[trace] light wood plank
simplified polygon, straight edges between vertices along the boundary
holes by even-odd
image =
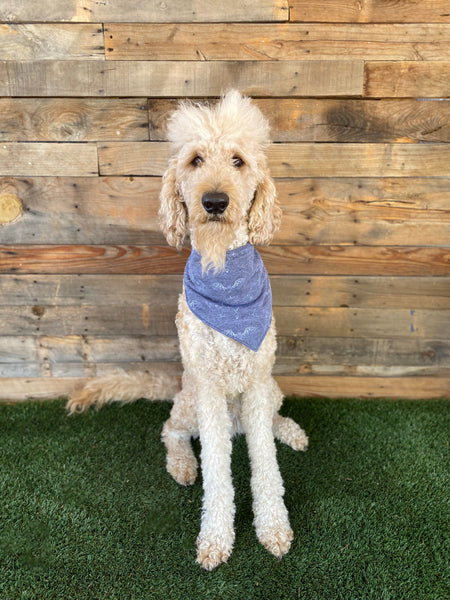
[[[338,398],[342,397],[365,398],[398,398],[423,400],[441,397],[450,398],[450,378],[426,377],[393,378],[371,377],[326,377],[309,376],[285,377],[281,376],[276,378],[286,396],[292,394],[303,396]],[[32,398],[39,399],[64,397],[87,382],[87,378],[78,377],[48,378],[4,378],[1,382],[0,400],[16,402]]]
[[[277,324],[277,331],[279,335],[331,337],[342,337],[359,338],[363,337],[378,338],[389,338],[408,337],[412,340],[416,338],[427,339],[446,340],[450,339],[450,311],[428,310],[388,309],[330,308],[275,307],[274,311]]]
[[[291,98],[267,99],[253,100],[270,122],[272,141],[277,142],[411,142],[419,141],[442,142],[450,142],[450,103],[434,100],[425,101],[405,99],[374,100],[342,99],[295,99]],[[177,101],[169,99],[150,99],[149,104],[150,139],[163,142],[166,138],[166,123],[168,117],[176,107]]]
[[[0,128],[0,141],[64,142],[117,141],[127,140],[140,141],[149,139],[148,127],[147,104],[146,100],[130,99],[91,99],[69,98],[0,98],[0,113],[2,117]]]
[[[368,398],[411,399],[423,400],[437,398],[450,398],[450,378],[446,377],[380,377],[300,376],[295,377],[287,376],[280,376],[276,378],[284,394],[293,394],[305,397],[352,398]]]
[[[240,0],[231,0],[225,4],[195,0],[172,0],[168,3],[157,0],[104,0],[100,2],[93,0],[58,0],[58,2],[41,2],[37,4],[26,0],[15,0],[13,4],[8,0],[0,0],[0,20],[10,22],[51,22],[56,21],[87,22],[91,21],[104,22],[128,22],[131,17],[134,22],[192,22],[255,21],[286,21],[289,17],[288,0],[248,0],[244,3]]]
[[[332,60],[339,59],[362,60],[450,60],[450,33],[448,24],[431,23],[406,25],[402,24],[379,25],[329,24],[262,23],[176,24],[127,23],[123,24],[107,23],[105,27],[106,58],[112,60],[306,60]]]
[[[325,246],[273,246],[259,249],[270,274],[299,275],[410,276],[448,276],[450,272],[450,253],[448,248],[392,247],[364,247],[336,245]],[[9,245],[0,247],[0,273],[10,273],[87,274],[179,274],[183,272],[189,252],[187,248],[180,254],[174,250],[165,246],[92,246],[84,245],[78,246]]]
[[[426,63],[420,62],[365,62],[364,97],[418,97],[429,98],[450,96],[450,61]]]
[[[3,142],[0,145],[0,171],[2,175],[19,176],[37,176],[41,175],[54,176],[98,176],[98,165],[97,148],[96,144],[56,143],[25,143]]]
[[[71,60],[81,58],[85,60],[104,60],[103,28],[101,24],[0,24],[0,55],[3,60],[40,60],[44,59],[61,60]]]
[[[163,61],[118,61],[105,64],[99,61],[0,61],[0,96],[50,96],[101,97],[105,96],[140,97],[191,97],[216,96],[235,86],[246,94],[256,96],[360,96],[363,90],[363,61],[253,61],[239,62],[235,61],[205,62],[181,61],[177,62]]]
[[[282,143],[271,145],[267,152],[272,176],[285,178],[296,177],[418,177],[425,176],[446,177],[450,176],[450,144],[419,145],[415,144],[347,144]],[[166,167],[170,151],[168,143],[162,142],[139,143],[117,142],[99,145],[99,162],[101,175],[162,175]]]
[[[337,2],[333,0],[322,0],[318,2],[314,0],[290,0],[290,20],[294,22],[299,21],[308,21],[358,23],[392,23],[449,22],[450,18],[447,0],[398,0],[394,2],[381,2],[377,0],[366,0],[362,2],[354,2],[354,0],[341,0]]]

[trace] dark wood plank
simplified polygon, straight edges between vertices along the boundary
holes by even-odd
[[[116,141],[126,140],[139,141],[149,140],[147,106],[146,100],[132,99],[33,98],[0,98],[0,113],[2,117],[0,128],[0,141],[61,142]]]
[[[327,60],[332,59],[369,60],[450,60],[450,32],[447,24],[431,23],[406,25],[402,24],[378,25],[331,24],[309,23],[305,24],[287,23],[260,23],[180,24],[128,23],[122,24],[106,23],[105,29],[106,58],[112,60],[278,60]]]
[[[259,250],[270,274],[299,275],[412,276],[448,276],[450,272],[450,252],[448,248],[392,247],[365,247],[336,245],[332,246],[271,246]],[[187,247],[180,255],[174,250],[165,246],[87,246],[2,245],[0,249],[0,273],[9,274],[20,273],[77,274],[81,273],[92,274],[178,274],[182,273],[189,253]]]
[[[366,0],[362,2],[355,2],[351,0],[341,0],[337,2],[333,0],[323,0],[319,3],[314,0],[290,0],[290,21],[301,21],[339,22],[350,23],[411,23],[450,22],[450,17],[447,0],[398,0],[394,2],[381,2],[377,0]]]
[[[450,97],[450,61],[434,62],[427,63],[423,62],[381,62],[365,62],[364,96],[373,98],[392,97],[420,97],[425,98]]]
[[[3,60],[40,60],[44,59],[61,60],[69,60],[81,58],[85,60],[105,60],[102,25],[97,23],[87,24],[31,24],[0,24],[0,55]]]
[[[450,309],[450,277],[366,277],[287,275],[271,275],[273,302],[276,306],[373,308]],[[127,274],[89,275],[55,275],[49,274],[17,275],[0,275],[1,304],[17,306],[43,305],[48,306],[60,306],[90,304],[98,306],[111,305],[126,307],[130,305],[167,302],[174,306],[182,288],[182,273],[175,275],[131,275]]]
[[[268,21],[284,21],[289,19],[289,8],[287,0],[248,0],[244,3],[240,0],[231,0],[225,4],[199,2],[198,0],[172,0],[166,3],[159,0],[128,0],[95,2],[91,0],[59,0],[55,2],[42,1],[34,4],[28,0],[15,0],[13,4],[8,0],[0,0],[0,21],[13,22],[49,22],[60,21],[83,22],[95,21],[100,22],[130,22],[179,22]]]
[[[450,107],[448,103],[437,100],[422,101],[414,99],[377,100],[339,99],[256,99],[255,102],[270,122],[272,139],[276,142],[407,142],[415,141],[450,142]],[[176,107],[178,101],[169,99],[151,99],[149,103],[150,139],[164,141],[166,138],[166,120]]]
[[[220,95],[233,86],[246,94],[256,96],[362,96],[364,62],[360,61],[252,61],[241,62],[231,61],[206,62],[180,61],[116,61],[113,66],[99,61],[0,61],[0,96],[49,97],[53,96],[98,97],[110,96],[133,97],[207,97]]]

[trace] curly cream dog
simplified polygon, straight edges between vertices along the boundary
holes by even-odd
[[[281,557],[289,550],[293,536],[283,499],[284,489],[276,458],[275,437],[297,450],[306,450],[308,441],[304,431],[293,421],[278,414],[284,397],[271,374],[276,349],[275,326],[271,311],[270,290],[264,282],[267,274],[253,246],[268,244],[279,226],[281,213],[277,204],[274,184],[269,175],[264,151],[269,142],[269,128],[266,119],[250,99],[232,90],[213,107],[183,102],[169,120],[168,133],[173,152],[162,184],[160,216],[162,229],[170,245],[180,248],[189,232],[193,252],[186,272],[176,320],[184,370],[180,392],[175,381],[146,375],[116,374],[92,381],[68,400],[69,412],[79,412],[94,404],[98,406],[114,400],[129,401],[141,397],[160,399],[175,395],[170,417],[163,427],[162,437],[167,449],[167,470],[182,485],[193,484],[197,473],[197,461],[191,446],[191,438],[200,437],[204,492],[201,528],[197,541],[197,560],[207,571],[228,560],[234,543],[234,495],[230,463],[233,434],[245,432],[251,461],[254,522],[258,539],[274,556]],[[217,289],[221,299],[216,310],[207,293],[198,292],[194,279],[202,286],[210,282],[213,295]],[[265,305],[267,327],[260,329],[264,318],[257,307]],[[230,264],[238,261],[239,276],[234,277]],[[241,255],[250,261],[239,266]]]

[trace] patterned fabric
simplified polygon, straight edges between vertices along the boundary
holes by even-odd
[[[260,255],[250,243],[227,252],[224,272],[219,273],[207,272],[202,274],[201,257],[197,251],[192,250],[184,272],[184,286],[187,303],[191,311],[204,323],[228,337],[242,343],[253,351],[257,351],[266,335],[272,321],[272,297],[268,274]]]

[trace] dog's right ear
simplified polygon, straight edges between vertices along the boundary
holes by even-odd
[[[169,245],[181,250],[182,245],[187,231],[187,211],[178,186],[176,180],[176,168],[177,162],[175,157],[169,160],[169,167],[163,176],[160,197],[160,204],[159,215],[160,225]]]

